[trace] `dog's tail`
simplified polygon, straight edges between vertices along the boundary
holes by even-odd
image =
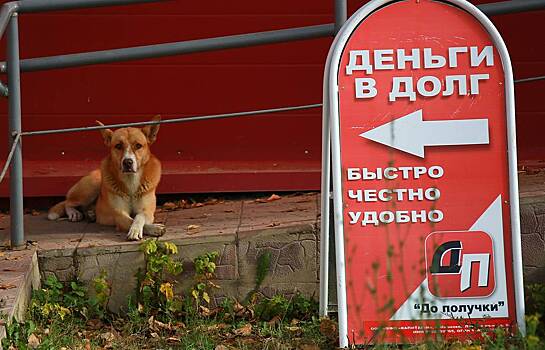
[[[61,217],[66,215],[65,205],[66,201],[63,201],[59,203],[50,208],[48,214],[48,219],[53,221],[56,220]]]

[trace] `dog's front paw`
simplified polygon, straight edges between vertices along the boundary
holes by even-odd
[[[132,226],[131,226],[127,235],[127,239],[130,240],[141,240],[143,237],[143,231],[142,227],[135,227],[135,225],[134,225]]]
[[[66,207],[66,213],[68,217],[68,220],[72,222],[77,222],[83,220],[84,217],[82,213],[76,209],[71,207]]]
[[[155,237],[159,237],[164,235],[166,231],[166,226],[162,224],[147,224],[145,225],[144,226],[144,234]]]

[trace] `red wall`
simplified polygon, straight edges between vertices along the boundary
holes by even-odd
[[[332,37],[304,41],[173,57],[41,72],[22,73],[23,130],[31,130],[92,125],[97,118],[106,124],[145,120],[156,114],[168,118],[317,103],[321,102],[323,66]],[[289,190],[319,189],[321,138],[321,109],[215,121],[162,125],[154,151],[164,163],[164,176],[160,192],[185,192]],[[179,1],[121,7],[20,15],[21,57],[25,58],[211,37],[329,23],[333,21],[333,0],[314,0],[262,2],[240,0],[235,2],[214,0],[189,2]],[[26,137],[23,144],[25,181],[24,188],[26,196],[62,195],[76,178],[96,166],[105,151],[98,132]],[[539,37],[545,12],[498,16],[493,19],[506,41],[513,59],[516,78],[545,74],[545,47]],[[545,126],[545,81],[516,85],[519,147],[519,158],[545,160],[545,142],[540,128]],[[0,132],[7,134],[7,100],[1,99],[0,110],[4,122],[0,123]],[[349,1],[350,14],[365,1]],[[0,145],[0,156],[4,159],[7,152],[7,140]],[[0,195],[7,196],[7,181],[0,185]]]

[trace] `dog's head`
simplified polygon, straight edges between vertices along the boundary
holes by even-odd
[[[141,167],[146,164],[150,157],[150,145],[155,142],[159,129],[159,124],[155,124],[146,126],[142,128],[127,127],[118,129],[114,131],[110,129],[100,129],[105,144],[110,150],[110,157],[114,164],[119,168],[121,172],[129,174],[138,172]],[[160,116],[155,116],[151,121],[160,121]],[[104,126],[99,120],[97,124]]]

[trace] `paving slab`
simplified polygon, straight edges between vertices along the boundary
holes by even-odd
[[[23,320],[31,297],[31,293],[33,289],[39,288],[40,284],[40,278],[38,268],[38,264],[35,247],[30,248],[17,251],[8,251],[0,248],[0,315],[3,315],[0,319],[0,342],[6,333],[4,321],[10,322],[12,319]]]
[[[197,237],[221,235],[235,235],[240,224],[241,212],[243,202],[238,199],[233,201],[221,201],[213,205],[205,205],[198,207],[167,212],[168,215],[166,219],[167,232],[162,238],[163,240],[180,239],[190,239],[193,237]]]
[[[239,232],[262,230],[275,227],[286,227],[305,223],[312,224],[316,224],[318,220],[320,210],[317,199],[318,195],[315,193],[306,193],[302,194],[296,194],[283,197],[278,200],[268,201],[264,198],[260,198],[256,200],[247,200],[243,201]]]

